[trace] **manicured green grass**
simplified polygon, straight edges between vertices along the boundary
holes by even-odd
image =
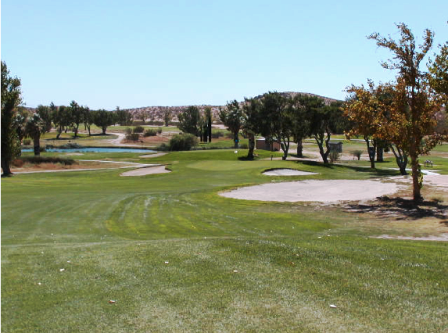
[[[418,227],[413,231],[410,225],[424,224],[433,230],[445,230],[439,220],[430,218],[415,221],[346,212],[341,206],[308,203],[272,203],[229,199],[218,196],[217,192],[239,186],[285,180],[280,177],[268,177],[261,174],[263,170],[283,167],[316,172],[318,175],[292,177],[287,180],[316,179],[366,179],[396,175],[397,171],[381,169],[375,171],[356,165],[323,165],[319,163],[269,160],[270,152],[258,151],[260,160],[244,161],[245,150],[231,149],[170,153],[144,162],[167,164],[172,173],[139,177],[120,177],[120,170],[19,175],[2,180],[2,324],[4,332],[212,332],[216,331],[343,332],[441,332],[448,327],[448,310],[446,306],[448,295],[448,247],[446,243],[373,239],[368,237],[383,234],[419,234]],[[83,159],[138,159],[141,154],[111,154],[72,156]]]

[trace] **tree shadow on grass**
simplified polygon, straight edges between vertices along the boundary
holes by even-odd
[[[372,169],[368,167],[351,166],[347,165],[327,164],[322,163],[324,162],[308,161],[298,161],[298,163],[313,166],[323,167],[329,169],[340,169],[342,168],[351,170],[356,172],[363,173],[368,173],[372,174],[372,178],[380,177],[385,176],[396,176],[400,175],[399,171],[395,170],[385,169]]]
[[[440,223],[445,224],[448,228],[448,205],[442,204],[439,200],[421,201],[417,203],[413,199],[394,198],[390,198],[386,196],[382,197],[377,197],[378,201],[367,205],[365,204],[348,204],[343,207],[347,210],[345,211],[356,213],[372,213],[380,217],[394,217],[398,220],[404,220],[409,219],[416,220],[424,218],[432,217],[440,219]]]

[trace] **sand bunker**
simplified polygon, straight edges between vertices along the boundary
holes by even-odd
[[[383,183],[379,181],[369,180],[308,180],[306,181],[272,183],[241,188],[232,191],[220,193],[221,196],[238,199],[249,200],[271,201],[284,202],[327,202],[352,201],[371,200],[380,196],[393,194],[401,187],[394,183]]]
[[[314,175],[318,173],[307,172],[291,169],[274,169],[272,170],[271,170],[263,172],[264,175],[271,176],[295,176],[310,175]]]
[[[121,174],[121,176],[141,176],[153,174],[157,174],[170,173],[171,171],[165,169],[165,166],[161,166],[149,167],[141,168],[134,170],[128,171]]]

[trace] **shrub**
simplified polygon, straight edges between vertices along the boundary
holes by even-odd
[[[358,160],[360,160],[360,158],[363,152],[362,150],[355,150],[351,152],[352,156],[357,157]]]
[[[139,139],[139,134],[137,133],[134,133],[126,135],[126,140],[131,141],[138,141]]]
[[[128,134],[126,135],[132,134],[132,128],[129,127],[125,129],[125,134]]]
[[[161,134],[163,130],[162,129],[160,126],[157,130],[157,133],[160,134]]]
[[[73,149],[82,148],[82,146],[76,143],[69,143],[62,145],[58,148],[67,149]]]
[[[169,150],[169,146],[167,144],[163,143],[157,147],[157,150],[160,151],[167,151]]]
[[[144,137],[155,136],[157,135],[157,131],[154,129],[148,128],[150,129],[145,130],[144,135]]]
[[[23,145],[30,145],[31,143],[31,139],[23,139]]]
[[[14,165],[23,165],[24,163],[37,164],[47,163],[51,163],[55,164],[58,163],[66,165],[70,165],[77,164],[78,162],[72,159],[68,158],[55,157],[41,156],[32,156],[30,157],[22,157],[13,161]]]
[[[337,151],[336,150],[332,150],[331,152],[330,150],[329,156],[330,162],[333,163],[340,159],[340,153]]]
[[[140,126],[136,126],[133,130],[133,134],[138,133],[143,133],[144,131],[144,127]]]
[[[172,151],[180,151],[191,150],[194,146],[198,145],[198,141],[197,137],[191,134],[180,134],[172,137],[169,143],[169,149]]]

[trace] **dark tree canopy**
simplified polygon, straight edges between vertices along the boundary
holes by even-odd
[[[2,75],[1,82],[2,89],[1,90],[1,165],[3,172],[3,176],[7,176],[11,175],[10,164],[15,157],[19,155],[20,151],[20,142],[18,138],[15,121],[17,110],[17,108],[21,102],[21,82],[19,78],[10,76],[6,63],[2,61],[1,66]]]
[[[199,137],[200,133],[200,129],[199,125],[200,117],[200,113],[199,109],[195,106],[191,106],[186,109],[186,110],[179,114],[178,119],[179,117],[179,124],[178,126],[181,131],[185,133],[189,133]]]

